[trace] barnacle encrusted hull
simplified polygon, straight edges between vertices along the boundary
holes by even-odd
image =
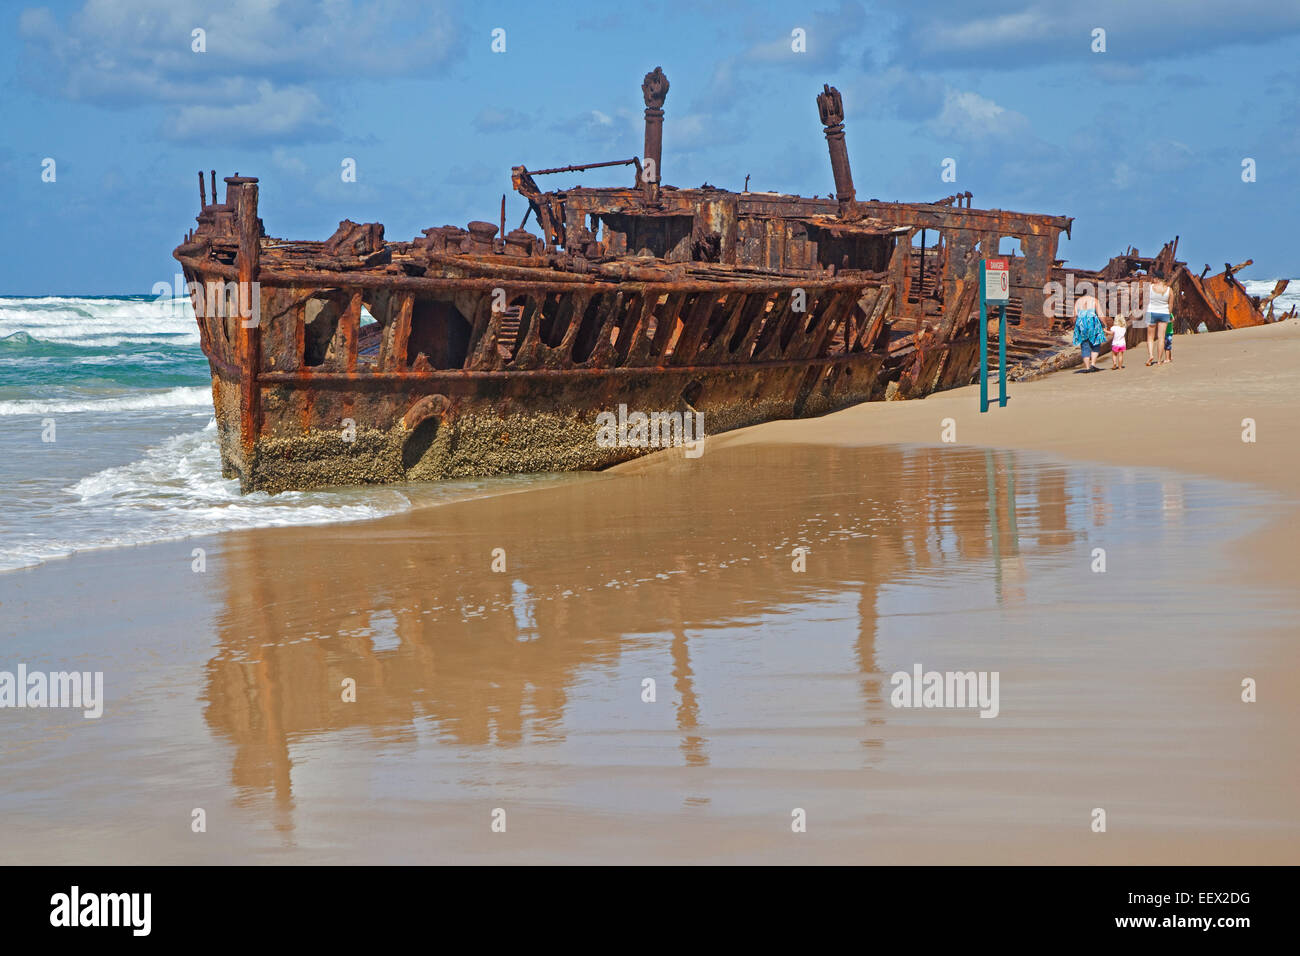
[[[551,267],[514,265],[509,275],[491,274],[492,262],[421,277],[413,289],[343,271],[309,284],[293,269],[260,268],[257,324],[238,315],[238,267],[181,251],[179,256],[198,295],[203,344],[212,366],[223,471],[248,490],[277,491],[326,485],[442,479],[521,472],[595,469],[698,437],[772,419],[815,415],[885,395],[887,350],[873,347],[886,327],[893,291],[882,278],[865,276],[781,281],[738,278],[720,270],[706,277],[568,282],[550,277]],[[645,434],[624,426],[615,442],[600,433],[599,416],[620,411],[653,419]],[[214,297],[228,307],[205,313]]]
[[[702,423],[705,436],[769,420],[820,414],[880,396],[880,356],[868,355],[812,367],[657,370],[636,371],[615,381],[597,382],[589,376],[564,376],[544,384],[544,396],[529,380],[497,379],[479,388],[472,378],[435,377],[426,383],[429,390],[398,393],[367,391],[349,395],[335,386],[312,391],[280,387],[264,392],[268,413],[275,417],[286,411],[296,421],[306,405],[314,405],[313,421],[333,420],[334,427],[282,428],[257,437],[248,456],[240,439],[237,416],[221,416],[219,435],[226,477],[239,477],[248,488],[275,491],[339,484],[433,480],[513,473],[600,469],[661,448],[679,447],[689,451]],[[633,409],[624,419],[621,442],[600,435],[600,415],[618,416],[620,406]],[[238,403],[238,384],[218,380],[219,402]],[[625,419],[650,408],[640,432]],[[403,404],[415,414],[401,414]],[[694,405],[682,397],[693,393]]]

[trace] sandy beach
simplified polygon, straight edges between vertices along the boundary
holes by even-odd
[[[1293,581],[1296,552],[1287,523],[1300,497],[1300,324],[1289,322],[1213,335],[1177,336],[1174,363],[1147,368],[1145,343],[1135,338],[1124,369],[1111,372],[1109,354],[1100,360],[1101,373],[1060,372],[1032,382],[1009,384],[1009,405],[978,413],[978,385],[934,395],[924,401],[861,405],[816,421],[777,422],[717,438],[715,442],[940,442],[943,418],[955,419],[959,444],[1038,451],[1068,459],[1119,465],[1163,468],[1269,488],[1281,494],[1277,519],[1269,530],[1245,544],[1251,574]],[[1243,419],[1255,420],[1256,442],[1242,442]]]
[[[1298,863],[1296,735],[1300,730],[1293,530],[1300,501],[1300,325],[1290,323],[1176,340],[1174,364],[1145,369],[1133,351],[1128,369],[1012,383],[1010,405],[979,415],[973,387],[712,437],[697,461],[670,451],[606,471],[359,523],[247,531],[87,554],[0,576],[9,664],[104,671],[107,701],[102,719],[56,710],[8,711],[0,748],[9,781],[0,797],[5,862],[395,862]],[[899,708],[891,702],[891,674],[916,667],[999,672],[1000,713]],[[1257,681],[1258,701],[1241,701],[1244,678]],[[1255,442],[1243,442],[1243,419],[1254,419]],[[940,440],[949,418],[957,441]]]
[[[1132,466],[1157,467],[1265,486],[1294,497],[1300,489],[1300,413],[1299,409],[1300,324],[1292,321],[1210,335],[1177,336],[1173,363],[1147,368],[1144,342],[1132,345],[1124,369],[1111,372],[1109,354],[1098,360],[1102,373],[1082,374],[1070,369],[1028,383],[1010,383],[1008,407],[978,413],[978,385],[939,393],[919,402],[869,403],[818,419],[776,422],[715,438],[714,443],[803,441],[841,443],[899,442],[940,443],[942,418],[956,419],[958,444],[1041,451],[1071,459]],[[1242,419],[1249,417],[1257,422],[1257,442],[1242,443]]]

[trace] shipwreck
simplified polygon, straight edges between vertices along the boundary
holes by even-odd
[[[858,200],[851,174],[840,93],[827,85],[815,99],[829,152],[834,194],[823,197],[663,185],[662,132],[668,80],[658,67],[644,79],[645,139],[641,157],[544,169],[512,168],[512,186],[529,204],[523,224],[507,233],[503,195],[500,222],[429,228],[411,241],[386,241],[382,224],[345,221],[325,242],[268,238],[258,215],[258,179],[227,176],[225,202],[218,202],[215,170],[210,203],[201,172],[198,225],[173,252],[185,272],[212,378],[223,473],[249,491],[601,468],[656,449],[661,443],[598,442],[597,418],[624,407],[702,420],[709,434],[775,419],[814,416],[865,401],[914,398],[974,381],[979,365],[978,260],[1012,245],[1009,349],[1025,368],[1041,367],[1065,349],[1059,337],[1071,318],[1047,302],[1047,285],[1067,272],[1056,254],[1060,233],[1070,233],[1070,217],[973,208],[970,192],[917,203]],[[1175,243],[1160,253],[1179,274],[1179,294],[1204,311],[1210,329],[1266,320],[1232,275],[1196,278],[1174,259]],[[616,166],[632,167],[632,186],[542,191],[537,178]],[[1152,266],[1131,250],[1106,266],[1116,279]],[[524,229],[534,217],[540,236]]]

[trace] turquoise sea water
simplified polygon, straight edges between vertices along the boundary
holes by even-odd
[[[222,479],[213,416],[209,370],[188,299],[124,296],[0,297],[0,476],[6,491],[6,507],[0,510],[0,573],[33,566],[81,551],[138,544],[254,527],[367,519],[497,486],[502,482],[457,482],[439,486],[342,489],[323,492],[240,496],[237,482]]]

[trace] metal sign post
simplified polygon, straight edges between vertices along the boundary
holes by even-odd
[[[1009,264],[1005,258],[980,260],[980,412],[987,412],[989,407],[988,390],[988,305],[997,306],[999,313],[999,407],[1005,407],[1007,403],[1006,376],[1007,371],[1006,354],[1007,335],[1006,308],[1009,298]]]

